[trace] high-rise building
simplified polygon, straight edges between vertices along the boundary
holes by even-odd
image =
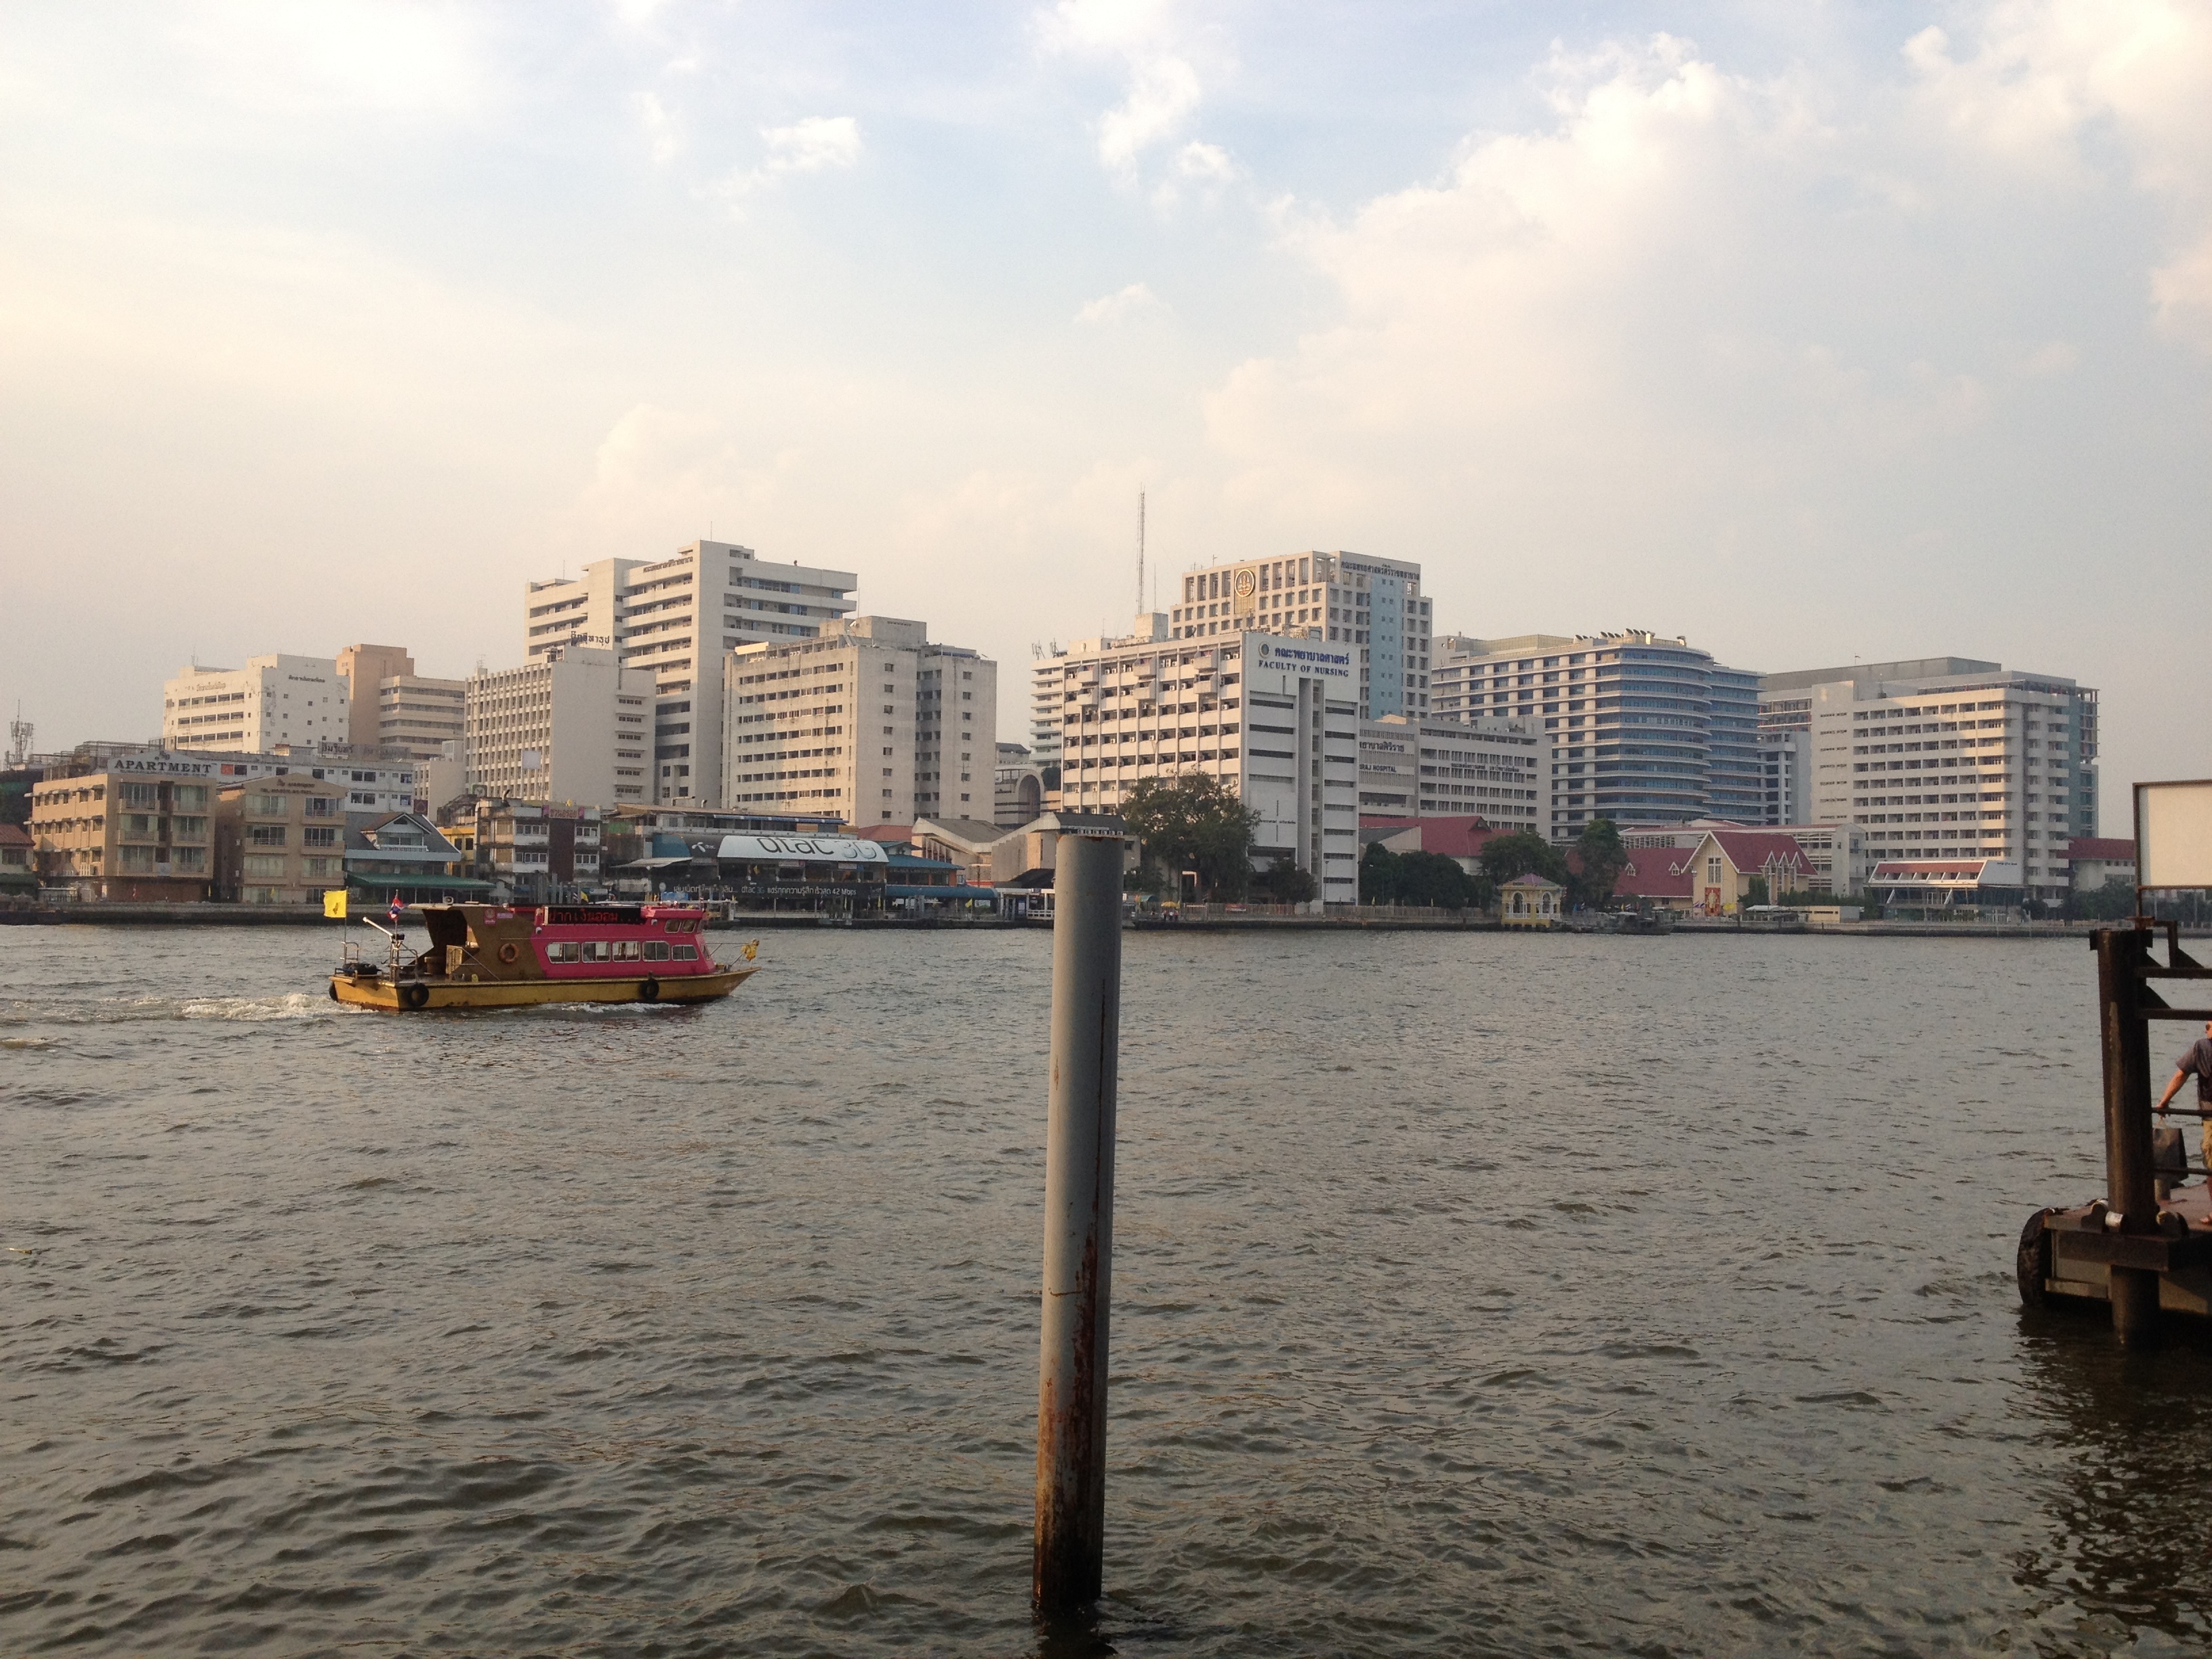
[[[1535,635],[1488,640],[1452,635],[1439,639],[1431,687],[1439,717],[1449,719],[1513,718],[1537,721],[1550,742],[1553,775],[1549,833],[1554,840],[1573,840],[1595,817],[1638,823],[1686,823],[1702,816],[1755,824],[1765,814],[1764,764],[1759,750],[1758,675],[1719,665],[1709,652],[1640,629],[1569,636]]]
[[[337,670],[348,686],[349,738],[356,754],[428,761],[440,757],[445,744],[463,739],[465,706],[465,681],[417,676],[413,659],[404,647],[358,644],[347,647],[336,657]]]
[[[742,646],[817,638],[826,623],[854,611],[854,573],[767,563],[747,547],[702,539],[659,562],[609,559],[586,567],[580,578],[531,582],[526,591],[526,633],[532,660],[556,646],[580,641],[615,650],[623,668],[649,671],[655,686],[655,744],[652,800],[712,807],[722,805],[722,654]]]
[[[349,744],[353,739],[348,687],[334,659],[274,653],[249,659],[242,669],[209,668],[192,664],[165,683],[161,747],[170,750],[268,753],[281,744],[306,749]]]
[[[2018,864],[2030,899],[2063,901],[2069,882],[2066,848],[2074,837],[2096,835],[2097,819],[2098,693],[2068,678],[2005,670],[1996,662],[1942,657],[1772,674],[1761,679],[1762,720],[1769,732],[1801,731],[1810,748],[1810,819],[1862,824],[1869,858],[1893,860],[1956,855]]]
[[[1186,573],[1182,579],[1182,602],[1169,612],[1170,638],[1194,640],[1247,630],[1351,645],[1358,664],[1361,718],[1372,720],[1399,714],[1417,718],[1429,712],[1431,605],[1420,592],[1421,567],[1414,562],[1316,550],[1291,557],[1224,563]]]
[[[762,643],[738,647],[725,658],[721,766],[726,805],[742,810],[799,811],[842,817],[855,827],[914,822],[919,817],[982,818],[992,801],[996,760],[996,664],[971,649],[930,642],[921,622],[876,617],[827,619],[819,637],[799,643]]]
[[[647,673],[623,667],[611,650],[577,647],[560,648],[523,667],[472,676],[466,683],[465,786],[471,793],[517,800],[610,806],[642,805],[648,799],[653,681]]]
[[[1080,641],[1032,665],[1033,732],[1058,759],[1060,804],[1070,811],[1115,812],[1137,781],[1196,772],[1217,780],[1255,814],[1255,853],[1268,865],[1286,860],[1313,873],[1323,900],[1347,903],[1358,899],[1358,643],[1243,630],[1180,635],[1164,615],[1139,616],[1133,635]]]
[[[349,704],[349,727],[345,739],[366,754],[378,744],[378,699],[375,691],[380,681],[389,676],[413,676],[416,665],[410,653],[403,647],[357,643],[343,648],[334,659],[337,674],[345,683]]]

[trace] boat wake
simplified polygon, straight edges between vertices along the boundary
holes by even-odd
[[[50,1002],[18,1001],[0,1006],[0,1025],[103,1025],[183,1020],[258,1023],[327,1018],[339,1012],[327,999],[299,992],[266,998],[205,997],[110,999]],[[0,1045],[12,1048],[40,1045],[39,1038],[6,1039]]]

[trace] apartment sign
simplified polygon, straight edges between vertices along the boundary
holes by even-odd
[[[106,763],[106,769],[115,773],[155,774],[167,776],[213,776],[217,769],[215,763],[186,761],[157,754],[150,756],[116,757]]]

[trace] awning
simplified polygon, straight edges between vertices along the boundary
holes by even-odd
[[[636,860],[612,868],[619,870],[643,871],[651,872],[679,866],[690,866],[695,861],[690,854],[683,856],[663,856]]]
[[[451,892],[489,892],[494,884],[485,879],[437,874],[386,875],[349,872],[345,879],[348,884],[365,888],[410,888],[430,889]]]

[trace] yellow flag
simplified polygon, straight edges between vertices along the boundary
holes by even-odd
[[[344,920],[348,915],[347,901],[348,896],[347,890],[327,890],[324,895],[324,914],[325,918]]]

